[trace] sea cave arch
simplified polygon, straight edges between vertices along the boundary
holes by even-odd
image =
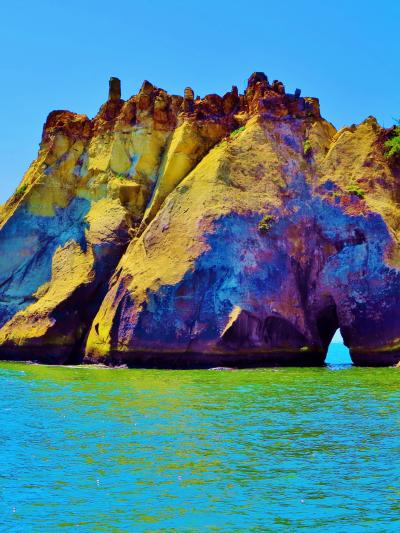
[[[329,345],[325,361],[326,364],[331,365],[351,365],[352,361],[348,347],[344,343],[343,338],[341,334],[340,329],[337,329]]]
[[[326,352],[325,364],[352,364],[352,360],[350,352],[343,339],[342,332],[340,328],[336,305],[333,299],[329,298],[325,303],[323,309],[319,314],[317,320],[317,327],[321,340]]]

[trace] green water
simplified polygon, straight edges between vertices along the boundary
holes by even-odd
[[[273,369],[223,372],[211,371],[168,371],[54,367],[0,363],[0,500],[1,532],[94,531],[121,532],[216,532],[301,531],[400,531],[399,430],[400,371],[392,368],[366,369],[341,366],[317,369]]]

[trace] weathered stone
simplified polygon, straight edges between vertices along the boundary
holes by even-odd
[[[184,98],[188,100],[193,100],[194,98],[194,92],[190,87],[186,87],[184,91]]]
[[[121,98],[121,83],[119,79],[114,77],[111,77],[109,81],[109,100],[120,100]]]
[[[189,87],[186,87],[184,91],[184,97],[182,105],[182,109],[184,113],[192,113],[194,109],[194,94],[193,90]]]
[[[272,90],[280,94],[284,94],[285,92],[284,86],[283,83],[278,80],[274,80],[271,86]]]
[[[268,84],[268,77],[262,72],[255,72],[249,77],[248,82],[248,87],[255,85],[255,84],[260,82]]]
[[[59,363],[85,361],[160,367],[236,367],[266,365],[322,365],[333,334],[339,327],[355,364],[383,365],[396,364],[400,359],[400,225],[398,164],[384,157],[385,132],[371,116],[359,125],[337,131],[320,116],[318,99],[285,94],[282,82],[269,83],[264,73],[253,73],[244,94],[239,95],[236,86],[222,97],[212,94],[197,100],[189,87],[183,97],[171,95],[145,81],[137,95],[124,102],[114,84],[108,100],[93,120],[65,111],[51,112],[46,122],[38,155],[0,215],[0,357]]]

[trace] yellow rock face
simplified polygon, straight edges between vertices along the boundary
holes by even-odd
[[[373,117],[370,117],[356,127],[342,129],[334,136],[328,152],[321,165],[321,183],[328,177],[336,182],[344,193],[354,190],[363,196],[366,205],[370,210],[381,214],[398,244],[400,240],[400,214],[399,205],[397,200],[399,187],[398,183],[378,142],[378,138],[381,128]]]
[[[143,217],[145,226],[152,220],[166,198],[189,173],[213,146],[219,141],[228,133],[226,129],[223,125],[211,123],[211,124],[200,125],[192,121],[185,121],[175,130],[163,161],[155,190],[151,201]]]
[[[0,331],[0,344],[12,338],[17,345],[29,344],[34,340],[39,339],[47,334],[51,334],[51,329],[55,322],[49,314],[62,302],[68,299],[76,288],[94,281],[93,267],[94,257],[91,249],[84,253],[78,243],[71,241],[62,247],[58,247],[53,255],[51,277],[50,281],[39,287],[34,295],[38,300],[14,316]],[[57,338],[56,343],[61,343],[75,341],[75,332],[71,330],[72,339],[65,337]]]

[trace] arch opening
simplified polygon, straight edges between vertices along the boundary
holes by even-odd
[[[329,345],[326,358],[325,363],[329,365],[351,365],[352,362],[349,350],[345,345],[340,331],[341,330],[337,329]]]
[[[324,301],[319,313],[317,316],[317,328],[323,346],[326,351],[325,363],[329,365],[351,365],[352,361],[349,350],[343,341],[342,332],[339,327],[339,322],[336,304],[332,297],[327,297]],[[345,336],[346,338],[346,332],[344,331]]]

